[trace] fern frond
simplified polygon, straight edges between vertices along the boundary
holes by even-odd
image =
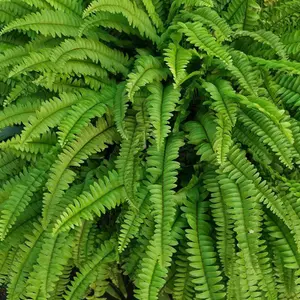
[[[281,60],[270,60],[272,59],[267,60],[259,57],[255,57],[248,55],[251,61],[258,65],[265,67],[268,69],[279,70],[277,71],[287,72],[290,74],[295,74],[300,75],[300,63],[295,61]]]
[[[142,10],[138,8],[136,4],[128,0],[94,0],[84,12],[83,17],[86,17],[92,13],[100,11],[107,12],[115,14],[122,14],[128,21],[131,26],[138,29],[141,35],[149,38],[153,41],[157,43],[159,38],[156,33],[156,31],[151,22],[147,14]]]
[[[216,37],[218,41],[230,40],[230,37],[232,33],[232,31],[230,27],[223,18],[221,18],[217,12],[211,8],[207,7],[201,7],[192,12],[190,12],[184,13],[184,16],[188,17],[194,21],[202,23],[210,27],[214,30]]]
[[[13,262],[11,268],[12,270],[9,284],[7,290],[9,298],[13,300],[19,300],[25,291],[27,280],[28,274],[32,271],[34,263],[36,262],[39,253],[40,253],[45,233],[39,223],[35,223],[33,231],[31,235],[26,234],[26,243],[20,245],[16,258]]]
[[[22,103],[22,102],[8,106],[1,111],[0,114],[0,128],[4,128],[11,125],[25,123],[30,117],[34,116],[37,109],[39,109],[40,104],[39,100],[38,102],[30,102]]]
[[[116,162],[116,166],[118,170],[120,177],[125,189],[127,197],[131,206],[136,208],[137,202],[136,193],[138,185],[137,181],[139,174],[139,156],[142,150],[143,134],[140,125],[136,122],[134,118],[128,117],[125,121],[125,125],[128,131],[128,139],[122,141],[120,153]]]
[[[255,0],[246,0],[248,1],[240,0],[233,0],[231,1],[230,1],[226,12],[223,13],[223,14],[225,18],[228,22],[230,24],[237,28],[245,30],[252,29],[256,26],[258,22],[259,16],[260,7]]]
[[[224,268],[225,275],[229,277],[231,271],[234,258],[235,250],[235,245],[233,237],[233,221],[230,216],[227,197],[228,197],[227,190],[221,183],[224,176],[218,174],[214,171],[210,171],[205,174],[204,182],[207,190],[211,193],[210,206],[212,210],[212,215],[215,222],[217,226],[217,248],[220,258],[222,264]]]
[[[235,76],[239,82],[239,83],[243,90],[251,95],[253,95],[257,96],[259,85],[258,76],[257,71],[253,69],[248,58],[244,53],[237,51],[230,51],[230,53],[232,57],[233,64],[229,66],[228,67],[228,68],[234,77]]]
[[[187,136],[189,143],[195,145],[197,151],[197,155],[201,155],[201,160],[206,161],[212,162],[216,159],[215,153],[213,148],[213,144],[216,131],[216,127],[215,120],[211,114],[207,114],[200,117],[198,121],[190,121],[186,123],[184,127],[185,131],[188,131],[188,136]]]
[[[226,48],[223,48],[213,37],[208,31],[205,27],[203,27],[201,23],[182,23],[178,23],[180,27],[179,31],[183,33],[187,36],[187,40],[192,44],[193,44],[200,49],[208,53],[208,55],[219,58],[221,60],[227,65],[231,65],[232,61],[230,54],[226,50]]]
[[[117,90],[115,94],[114,101],[114,118],[116,125],[118,131],[122,137],[122,138],[127,139],[126,129],[124,120],[127,108],[128,108],[128,104],[127,103],[129,99],[127,98],[125,87],[126,89],[126,84],[127,83],[123,82],[119,84],[118,85]]]
[[[77,1],[75,2],[71,0],[44,0],[56,10],[60,10],[65,12],[68,13],[74,13],[78,15],[80,15],[82,12],[83,7],[82,6],[82,1]]]
[[[55,286],[64,268],[68,262],[72,254],[71,248],[73,236],[64,234],[63,233],[53,237],[51,233],[48,233],[43,242],[41,250],[37,259],[37,263],[34,267],[32,272],[30,273],[29,278],[27,283],[26,296],[33,299],[48,298],[53,294]]]
[[[163,68],[161,63],[158,58],[154,57],[150,55],[148,56],[143,55],[138,58],[135,62],[134,70],[128,76],[126,87],[128,94],[129,98],[132,102],[134,98],[134,94],[146,85],[155,81],[161,81],[162,79],[166,79],[167,75],[167,70]]]
[[[281,38],[282,43],[283,43],[288,54],[295,54],[299,53],[300,49],[300,30],[295,30],[292,32],[288,32],[284,34]]]
[[[107,279],[109,275],[109,263],[115,261],[116,257],[116,252],[112,241],[106,241],[94,255],[81,267],[79,271],[80,271],[72,282],[72,285],[63,299],[70,300],[80,300],[84,296],[85,292],[89,285],[97,279],[103,281]]]
[[[58,125],[63,119],[66,115],[71,106],[78,102],[80,98],[78,94],[70,93],[64,93],[60,95],[60,98],[54,98],[50,100],[43,103],[35,115],[31,116],[28,120],[23,131],[22,132],[21,137],[22,143],[24,143],[37,137],[42,133],[49,131],[49,129],[54,127]]]
[[[143,3],[150,18],[153,23],[159,31],[162,31],[164,29],[164,25],[163,22],[158,14],[157,14],[155,6],[152,0],[142,0]]]
[[[280,40],[279,36],[278,36],[270,31],[261,30],[253,31],[239,30],[235,32],[235,36],[239,37],[242,36],[248,36],[261,43],[267,45],[273,49],[279,56],[281,58],[285,60],[287,59],[287,55],[285,51],[283,43]]]
[[[186,251],[187,246],[185,245],[181,247],[180,247],[178,252],[177,258],[175,262],[176,266],[176,270],[174,282],[174,293],[173,295],[175,300],[191,300],[195,299],[195,294],[194,285],[192,282],[192,278],[190,274],[191,268],[189,265],[188,256],[189,256],[187,252]]]
[[[245,155],[245,151],[240,150],[235,144],[230,150],[227,157],[227,161],[221,167],[222,173],[228,173],[229,178],[236,181],[237,183],[250,182],[249,189],[252,184],[255,188],[256,197],[258,198],[260,202],[264,203],[268,208],[288,225],[291,226],[291,223],[286,211],[283,206],[282,200],[276,195],[267,182],[263,180],[257,170],[251,162],[247,159]]]
[[[15,185],[8,198],[8,199],[1,203],[0,228],[0,235],[2,240],[4,239],[10,229],[14,224],[19,216],[25,209],[31,200],[32,195],[45,183],[46,179],[46,175],[50,167],[51,162],[51,158],[46,157],[38,162],[35,167],[24,173],[25,178],[24,178],[16,185]]]
[[[115,14],[107,12],[103,12],[99,11],[101,12],[97,12],[86,18],[84,20],[79,30],[79,31],[78,35],[81,36],[86,33],[93,28],[97,26],[101,26],[105,28],[109,28],[114,29],[120,32],[124,32],[127,34],[133,34],[139,36],[139,31],[136,29],[131,27],[127,20],[123,15],[119,14]]]
[[[91,126],[86,127],[77,138],[66,145],[56,161],[51,168],[49,178],[46,185],[48,191],[44,194],[43,204],[44,202],[43,211],[43,225],[46,226],[53,217],[55,211],[55,207],[60,200],[65,191],[74,180],[76,174],[70,167],[80,166],[90,155],[101,151],[114,141],[116,133],[114,128],[104,120],[100,119],[98,122],[97,127]]]
[[[80,38],[74,39],[70,39],[66,40],[53,50],[50,58],[54,63],[64,65],[68,61],[72,59],[83,60],[87,58],[96,63],[100,63],[102,67],[113,73],[120,72],[127,75],[128,69],[127,70],[128,62],[128,57],[119,51],[110,48],[104,44],[98,41],[90,39]]]
[[[165,267],[170,264],[170,258],[173,251],[172,246],[173,242],[170,234],[172,221],[175,216],[174,202],[172,200],[172,195],[174,195],[173,189],[175,186],[177,171],[179,167],[179,163],[174,160],[178,157],[179,148],[184,145],[181,136],[178,135],[169,137],[163,149],[157,150],[156,142],[149,150],[148,166],[147,170],[151,175],[151,183],[149,187],[151,195],[150,198],[152,205],[155,223],[155,230],[153,239],[153,243],[151,243],[151,248],[158,248],[158,261],[161,266]],[[157,177],[161,179],[155,184]]]
[[[181,81],[187,76],[186,68],[192,57],[192,52],[180,46],[173,43],[170,43],[168,47],[165,51],[165,57],[164,59],[170,70],[174,78],[175,85],[173,86],[176,88],[180,85]]]
[[[155,140],[158,151],[162,148],[165,142],[165,138],[167,137],[171,130],[169,123],[176,105],[179,101],[180,93],[177,89],[174,89],[171,85],[164,87],[160,82],[148,85],[148,89],[151,95],[147,99],[148,105],[148,109],[150,117],[150,122],[153,127],[153,137]]]
[[[97,182],[90,186],[90,192],[85,192],[76,199],[75,198],[74,204],[70,205],[62,215],[60,219],[61,220],[57,220],[54,230],[54,232],[64,231],[74,227],[74,226],[82,224],[82,219],[88,220],[92,220],[94,218],[94,214],[99,215],[105,213],[106,209],[110,209],[115,207],[124,201],[125,201],[125,191],[124,187],[120,181],[119,175],[115,172],[110,172],[107,177],[102,178]]]
[[[224,286],[221,282],[223,277],[220,274],[219,268],[216,262],[216,255],[210,235],[210,228],[205,214],[206,210],[206,205],[203,201],[202,196],[200,196],[201,201],[191,200],[187,200],[185,204],[184,210],[189,226],[186,230],[187,243],[188,247],[186,250],[189,255],[188,258],[191,268],[190,274],[192,278],[192,282],[194,283],[196,292],[196,299],[224,299],[226,294],[224,291]]]
[[[95,223],[92,221],[84,221],[82,225],[79,227],[75,228],[75,238],[73,250],[73,256],[75,263],[76,266],[79,267],[87,261],[91,256],[96,249],[95,244],[96,230]]]
[[[111,103],[114,97],[115,91],[115,87],[108,87],[101,90],[101,94],[94,93],[83,93],[78,102],[72,106],[71,110],[69,110],[65,118],[60,122],[58,135],[60,144],[63,145],[67,142],[73,140],[76,136],[80,134],[82,129],[87,125],[92,118],[97,117],[101,118],[107,110],[107,104],[111,105]]]
[[[81,18],[75,15],[71,15],[61,11],[46,10],[42,10],[41,12],[34,13],[27,15],[23,18],[18,19],[13,21],[6,26],[1,30],[0,35],[10,32],[14,30],[23,31],[34,31],[41,34],[45,36],[59,37],[64,36],[77,36],[77,32],[79,27],[81,23]]]

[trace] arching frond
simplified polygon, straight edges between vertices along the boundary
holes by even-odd
[[[62,11],[43,10],[40,12],[34,13],[27,15],[23,18],[18,19],[11,22],[1,30],[0,35],[4,34],[9,32],[13,30],[24,31],[31,31],[31,30],[46,36],[59,36],[57,37],[66,36],[76,36],[79,27],[81,22],[81,18],[75,15],[70,15]]]
[[[62,43],[58,47],[54,49],[51,55],[51,60],[57,64],[64,64],[71,59],[84,60],[87,58],[94,62],[99,63],[104,68],[113,73],[120,72],[127,75],[128,57],[119,51],[110,48],[101,42],[90,39],[78,38],[76,39],[70,39],[66,40]]]
[[[120,182],[120,178],[116,172],[112,172],[108,174],[108,177],[105,177],[92,185],[89,192],[85,192],[76,199],[75,198],[74,204],[71,204],[62,215],[60,220],[57,220],[54,231],[56,232],[61,231],[67,230],[74,227],[76,225],[82,224],[82,219],[88,220],[93,219],[93,214],[99,215],[103,213],[108,209],[115,207],[125,200],[125,192],[123,184]]]
[[[66,299],[79,300],[84,296],[85,292],[90,284],[96,280],[103,281],[107,279],[109,275],[109,263],[114,261],[116,258],[116,252],[112,241],[106,241],[101,247],[91,258],[91,259],[84,264],[80,269],[80,271],[72,282],[72,285],[64,298]]]
[[[104,120],[100,119],[96,127],[92,126],[92,125],[85,128],[77,138],[66,145],[56,161],[51,168],[48,181],[46,182],[47,191],[44,195],[43,204],[44,202],[43,211],[43,224],[46,228],[53,216],[55,211],[55,207],[60,200],[65,191],[74,180],[76,173],[70,168],[73,167],[80,166],[88,157],[90,155],[101,151],[104,149],[115,140],[115,129],[108,123]]]
[[[203,50],[208,53],[208,55],[217,57],[222,60],[225,64],[230,65],[232,63],[230,54],[226,50],[225,48],[222,48],[220,44],[219,44],[202,24],[198,22],[199,23],[179,23],[180,28],[180,32],[184,33],[187,37],[188,41],[193,44],[201,50]]]
[[[83,15],[85,17],[92,13],[99,11],[104,11],[106,12],[122,14],[128,21],[131,26],[138,29],[141,34],[142,35],[149,38],[154,42],[158,42],[158,37],[156,31],[151,22],[147,14],[142,10],[138,8],[136,4],[128,0],[95,0],[89,6],[85,11]]]

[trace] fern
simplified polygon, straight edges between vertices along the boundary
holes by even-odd
[[[173,0],[0,0],[0,270],[0,290],[9,300],[32,299],[135,299],[139,300],[238,299],[300,299],[300,222],[299,217],[300,111],[299,0]]]

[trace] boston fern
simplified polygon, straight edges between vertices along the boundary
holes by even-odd
[[[0,288],[8,300],[33,299],[136,299],[140,300],[249,299],[300,299],[300,105],[300,0],[8,0],[0,0],[0,168]]]

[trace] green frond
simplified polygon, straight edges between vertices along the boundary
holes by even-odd
[[[158,30],[161,31],[164,29],[164,25],[162,20],[161,19],[159,15],[156,11],[156,8],[154,2],[153,4],[153,0],[142,0],[143,3],[149,16],[149,17],[154,25],[155,25]]]
[[[251,31],[241,30],[239,30],[235,32],[235,36],[239,37],[242,36],[247,36],[265,45],[267,45],[273,49],[277,53],[279,57],[285,60],[287,59],[287,55],[283,44],[280,40],[280,37],[270,31],[263,30]]]
[[[199,48],[200,50],[204,50],[209,56],[216,57],[223,61],[227,65],[231,65],[232,61],[230,54],[226,50],[226,49],[221,46],[209,32],[205,27],[204,28],[200,22],[189,23],[191,22],[183,23],[178,23],[180,27],[179,31],[183,33],[187,36],[187,40],[192,44]]]
[[[259,17],[260,7],[255,0],[246,0],[248,1],[240,0],[231,0],[228,5],[227,9],[223,14],[228,23],[239,29],[246,30],[252,29],[257,25]]]
[[[130,241],[138,234],[138,231],[146,216],[149,210],[150,200],[149,202],[150,197],[150,193],[147,189],[146,183],[144,184],[137,190],[137,198],[139,199],[138,206],[133,208],[129,208],[124,215],[124,219],[121,225],[120,233],[118,239],[118,245],[119,243],[118,251],[123,252],[128,245]]]
[[[195,299],[195,295],[194,284],[192,283],[192,279],[190,274],[191,270],[191,268],[189,265],[188,256],[189,256],[187,252],[186,251],[186,245],[180,247],[178,252],[179,252],[176,258],[177,258],[175,262],[176,266],[176,270],[174,284],[174,293],[173,295],[175,300],[191,300]]]
[[[227,157],[227,161],[221,167],[222,173],[227,173],[230,179],[234,180],[239,183],[249,182],[249,189],[255,187],[255,193],[260,202],[264,203],[269,209],[281,219],[289,226],[291,226],[290,220],[285,209],[284,208],[282,200],[277,196],[267,182],[263,180],[257,170],[251,162],[247,159],[245,155],[245,151],[241,150],[235,145],[230,150]]]
[[[104,68],[113,73],[120,72],[123,74],[127,74],[128,70],[128,57],[118,50],[112,49],[104,44],[98,41],[90,39],[80,38],[75,39],[70,39],[66,40],[53,50],[50,57],[52,61],[56,64],[64,65],[68,61],[72,59],[82,60],[89,59],[93,62],[98,63]]]
[[[34,266],[33,270],[30,274],[28,279],[26,291],[26,297],[33,299],[40,299],[42,298],[46,299],[50,298],[54,291],[55,286],[64,268],[67,264],[72,254],[71,248],[73,236],[62,233],[54,237],[49,232],[44,239],[42,247],[38,257],[37,262]]]
[[[276,70],[284,72],[288,72],[291,75],[295,74],[300,75],[300,63],[295,61],[281,60],[273,60],[271,59],[267,60],[259,57],[255,57],[248,55],[248,56],[252,62],[260,66],[266,67],[268,69]]]
[[[151,95],[147,99],[148,109],[150,117],[150,122],[153,127],[153,137],[155,140],[158,151],[164,146],[165,139],[169,134],[171,132],[171,128],[168,121],[172,118],[172,113],[179,101],[180,94],[179,90],[173,88],[173,86],[171,85],[165,87],[159,82],[158,82],[148,85],[148,89]]]
[[[12,21],[13,20],[18,18],[31,12],[33,10],[26,3],[22,2],[14,1],[11,0],[6,2],[1,2],[0,15],[0,22],[6,24]]]
[[[122,137],[122,138],[127,139],[126,129],[124,120],[125,116],[128,106],[128,100],[129,100],[126,94],[126,84],[127,83],[123,82],[119,84],[118,84],[114,99],[114,107],[113,105],[114,111],[114,118],[116,125],[118,131]]]
[[[64,36],[77,36],[77,32],[79,27],[81,23],[81,18],[75,15],[71,15],[61,11],[46,10],[42,10],[41,12],[34,13],[26,15],[24,18],[20,18],[11,22],[1,30],[0,35],[10,32],[14,30],[23,31],[34,31],[41,34],[45,36],[59,37]]]
[[[295,76],[283,75],[279,77],[278,76],[277,83],[279,85],[279,89],[277,90],[277,94],[283,102],[287,108],[289,108],[292,110],[298,110],[298,106],[300,106],[300,76]]]
[[[134,3],[128,0],[94,0],[84,12],[83,17],[86,17],[91,14],[99,11],[112,13],[115,14],[121,14],[127,19],[129,24],[134,28],[138,29],[141,35],[146,37],[157,43],[159,39],[156,33],[156,31],[151,22],[148,16],[144,11],[137,7],[136,3]]]
[[[60,98],[54,98],[48,101],[44,102],[36,112],[35,114],[28,118],[24,129],[21,134],[22,143],[24,143],[38,137],[42,133],[49,131],[49,129],[54,127],[58,125],[63,119],[72,105],[79,101],[79,95],[74,93],[64,93],[60,95]]]
[[[79,96],[80,100],[72,106],[72,107],[67,113],[65,118],[60,122],[58,135],[60,144],[64,145],[68,142],[72,141],[76,136],[81,134],[82,129],[87,126],[91,119],[98,117],[102,117],[107,110],[107,104],[110,105],[113,100],[115,92],[115,87],[108,87],[101,90],[101,94],[94,93],[83,93]]]
[[[224,19],[220,17],[218,13],[216,11],[209,7],[202,7],[190,12],[185,12],[183,15],[196,22],[199,22],[204,24],[212,28],[218,41],[230,40],[232,32],[231,28],[230,27]]]
[[[9,78],[18,76],[26,74],[31,71],[41,71],[39,72],[53,71],[54,67],[51,61],[49,60],[50,50],[47,50],[39,53],[37,52],[33,52],[23,58],[21,62],[13,68],[10,72],[8,76]]]
[[[54,230],[54,232],[64,231],[74,227],[74,226],[82,224],[82,219],[88,220],[92,220],[95,214],[99,216],[104,213],[107,209],[111,209],[115,207],[125,201],[125,191],[124,187],[120,181],[119,175],[115,172],[109,172],[108,177],[104,177],[97,182],[90,186],[90,192],[83,192],[78,198],[74,200],[74,204],[69,205],[66,210],[61,216],[60,220],[57,220]]]
[[[176,176],[179,168],[179,163],[175,161],[179,154],[179,149],[183,144],[181,135],[176,135],[168,138],[168,139],[165,145],[161,150],[158,150],[155,142],[148,151],[149,155],[147,162],[147,170],[151,175],[151,177],[149,189],[151,194],[150,199],[152,206],[155,223],[155,229],[153,239],[153,243],[151,243],[151,248],[155,248],[158,253],[158,261],[161,266],[165,267],[170,264],[170,258],[173,252],[172,245],[174,242],[171,238],[171,231],[172,221],[175,216],[175,208],[173,198],[175,184],[177,180]],[[156,184],[156,178],[159,178]]]
[[[190,121],[185,124],[184,128],[188,133],[187,138],[189,143],[195,145],[197,151],[197,155],[201,155],[201,160],[206,161],[213,162],[215,159],[215,153],[213,147],[214,137],[215,139],[216,127],[215,120],[211,114],[205,114],[199,118],[199,121]]]
[[[256,70],[252,67],[250,62],[247,56],[242,52],[232,50],[234,51],[230,51],[233,63],[232,65],[228,66],[228,68],[234,77],[236,77],[243,91],[250,94],[250,95],[254,95],[257,96],[259,87],[258,74]]]
[[[120,14],[116,14],[105,12],[98,12],[90,16],[85,18],[79,30],[78,36],[83,36],[81,35],[85,34],[95,27],[100,26],[104,27],[105,28],[109,28],[114,29],[120,32],[124,32],[128,34],[133,34],[138,36],[140,32],[136,29],[131,27],[127,20],[124,16]]]
[[[217,248],[220,258],[222,264],[224,268],[225,275],[229,277],[231,271],[234,258],[235,250],[235,243],[233,237],[233,221],[230,216],[227,189],[221,183],[225,176],[223,175],[218,175],[215,171],[211,171],[206,173],[204,179],[205,187],[211,194],[210,205],[212,212],[213,219],[217,227],[216,231],[217,237]]]
[[[141,88],[154,81],[161,81],[162,79],[166,79],[167,75],[167,70],[163,68],[161,63],[159,59],[150,55],[147,56],[143,55],[137,58],[135,62],[134,69],[128,76],[126,87],[128,94],[129,100],[133,101],[135,92],[136,94]]]
[[[82,5],[82,1],[75,1],[75,2],[71,0],[44,0],[56,10],[63,11],[67,13],[72,13],[77,15],[81,15],[83,7]]]
[[[273,161],[273,156],[270,151],[267,145],[266,145],[259,139],[257,139],[257,135],[251,131],[243,124],[239,122],[237,122],[237,126],[233,129],[233,137],[235,138],[241,143],[247,146],[248,146],[248,151],[252,154],[254,159],[262,164],[270,165],[269,164]]]
[[[260,112],[253,110],[242,109],[238,116],[239,121],[243,123],[245,126],[259,137],[260,141],[269,146],[275,154],[279,157],[280,161],[290,168],[292,168],[292,149],[290,141],[286,137],[284,133],[276,126],[273,121],[269,119],[266,115]]]
[[[159,291],[163,286],[165,282],[165,279],[167,275],[167,269],[163,267],[159,264],[156,251],[147,251],[146,255],[142,260],[140,265],[140,269],[144,272],[137,275],[136,283],[137,289],[135,292],[135,296],[139,299],[148,300],[152,300],[157,299]]]
[[[192,52],[180,46],[173,43],[170,43],[168,47],[165,51],[165,57],[164,59],[170,70],[174,78],[175,83],[174,87],[177,88],[187,75],[186,68],[192,57]]]
[[[288,54],[295,54],[299,53],[300,49],[300,30],[295,30],[291,32],[288,32],[282,35],[281,40],[284,45],[285,49]]]
[[[186,229],[186,236],[188,240],[187,247],[188,258],[191,269],[190,273],[196,294],[196,299],[224,299],[226,294],[224,291],[224,286],[222,283],[222,277],[217,263],[216,254],[214,249],[213,242],[210,236],[210,228],[209,224],[206,220],[209,218],[205,215],[207,203],[203,202],[203,195],[198,195],[194,193],[193,200],[187,200],[183,209],[189,225],[188,229]],[[195,200],[197,195],[200,199]]]
[[[95,253],[90,260],[85,263],[79,270],[79,272],[72,282],[72,285],[69,289],[63,299],[69,300],[80,300],[85,294],[85,292],[90,284],[96,280],[100,281],[104,281],[108,278],[109,274],[109,263],[113,262],[116,258],[116,254],[114,246],[112,241],[106,241]]]
[[[95,251],[96,249],[95,245],[96,227],[94,222],[92,221],[84,221],[82,225],[78,227],[75,228],[75,237],[73,251],[73,256],[75,263],[76,266],[79,267],[87,261]]]
[[[119,155],[116,161],[116,166],[118,170],[121,181],[123,183],[126,193],[126,197],[132,207],[136,207],[137,203],[136,191],[137,191],[140,166],[139,165],[139,157],[141,153],[143,145],[143,132],[141,126],[136,122],[134,118],[128,117],[125,121],[125,125],[127,129],[128,133],[128,138],[122,141]]]
[[[33,269],[33,266],[36,261],[39,254],[41,250],[45,233],[42,228],[40,224],[34,222],[34,228],[32,234],[26,236],[26,243],[20,245],[17,255],[11,266],[11,270],[10,280],[7,289],[9,299],[15,300],[19,300],[24,294],[27,282],[27,278],[29,274]]]
[[[40,108],[40,103],[39,101],[37,102],[30,102],[22,103],[22,102],[5,107],[0,113],[0,128],[4,128],[11,125],[18,124],[26,123],[29,118],[35,115],[36,110]]]
[[[46,182],[46,175],[49,170],[51,163],[51,158],[47,157],[36,163],[36,166],[23,173],[25,177],[16,185],[9,195],[9,196],[5,201],[1,203],[0,207],[1,211],[0,220],[0,232],[1,240],[3,240],[11,228],[17,220],[18,216],[23,212],[31,200],[32,195]]]
[[[91,125],[83,129],[80,134],[75,140],[70,142],[64,147],[62,152],[58,155],[58,159],[55,161],[50,170],[49,178],[46,184],[47,191],[44,195],[43,204],[43,225],[46,226],[53,217],[55,211],[55,207],[59,202],[65,191],[74,180],[76,175],[76,173],[70,168],[79,166],[92,154],[102,151],[110,144],[112,144],[115,139],[116,133],[114,128],[103,119],[98,120],[97,128]]]
[[[0,143],[0,149],[9,152],[14,153],[15,156],[28,159],[33,159],[37,158],[37,155],[41,154],[45,154],[51,152],[54,148],[56,146],[57,140],[56,134],[51,132],[40,135],[41,136],[30,141],[24,144],[21,143],[21,137],[18,135],[5,142]]]

